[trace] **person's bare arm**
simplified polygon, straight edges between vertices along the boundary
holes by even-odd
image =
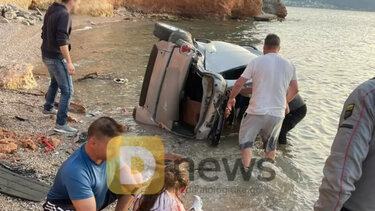
[[[297,80],[292,80],[289,85],[289,90],[286,97],[286,102],[287,104],[293,100],[295,98],[299,91],[298,83]]]
[[[131,204],[134,199],[134,197],[130,195],[124,195],[120,196],[117,202],[117,204],[115,210],[116,211],[127,211],[131,205]]]
[[[76,211],[96,211],[96,202],[94,197],[90,197],[90,198],[79,200],[72,200],[73,205]]]
[[[67,63],[68,70],[68,74],[71,75],[73,75],[75,72],[75,68],[73,64],[70,56],[69,47],[68,45],[62,45],[64,46],[60,46],[60,50]]]
[[[240,92],[245,83],[249,80],[243,77],[240,77],[236,82],[230,94],[226,110],[226,114],[227,118],[229,116],[231,111],[235,104],[235,99],[236,97]]]

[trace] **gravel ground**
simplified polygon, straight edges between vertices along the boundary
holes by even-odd
[[[39,86],[32,90],[8,90],[0,89],[0,127],[13,131],[20,131],[36,135],[48,135],[60,139],[62,144],[53,152],[45,152],[41,147],[34,151],[27,149],[19,148],[18,152],[12,155],[6,155],[7,159],[0,159],[0,164],[7,166],[21,174],[51,185],[58,169],[61,165],[80,145],[75,143],[72,137],[65,137],[60,135],[54,134],[53,127],[55,124],[55,117],[46,116],[41,113],[45,97],[41,94],[46,92],[49,79],[45,74],[39,74],[35,77]],[[41,60],[40,51],[41,40],[40,36],[42,21],[34,26],[26,26],[20,23],[16,23],[0,24],[0,64],[17,63],[23,63],[35,65],[39,65]],[[113,18],[103,17],[73,16],[74,29],[86,28],[101,24],[105,24],[120,21],[130,21],[143,19],[143,16],[127,12],[126,10],[120,10]],[[22,200],[0,194],[0,211],[29,210],[41,210],[41,207],[44,202],[36,203]],[[91,118],[81,114],[69,114],[79,122],[70,124],[82,131],[86,131],[91,122],[98,117]],[[116,111],[116,118],[123,118],[130,114],[122,114],[121,111]],[[103,111],[102,115],[114,115],[113,111]],[[26,119],[26,121],[20,121],[15,118],[17,116]],[[106,209],[107,210],[113,210],[113,206]],[[89,108],[90,105],[83,105]]]

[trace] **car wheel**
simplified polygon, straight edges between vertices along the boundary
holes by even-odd
[[[163,23],[159,23],[159,22],[155,24],[154,29],[154,35],[161,40],[168,41],[176,41],[179,39],[181,39],[190,43],[192,43],[192,37],[190,33],[176,27]]]

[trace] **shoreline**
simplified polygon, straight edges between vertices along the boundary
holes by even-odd
[[[34,77],[37,83],[35,88],[27,90],[20,89],[12,90],[0,88],[0,127],[12,133],[21,133],[27,136],[32,136],[45,135],[62,140],[61,143],[53,152],[45,152],[41,145],[34,140],[35,145],[37,146],[35,150],[21,147],[21,140],[17,140],[19,145],[17,151],[11,154],[6,154],[0,153],[0,165],[8,168],[20,174],[37,180],[52,186],[53,180],[58,169],[61,165],[81,144],[74,142],[74,138],[53,133],[53,129],[56,117],[46,116],[42,114],[44,99],[43,93],[47,91],[49,79],[46,69],[42,64],[40,52],[41,39],[40,37],[42,22],[38,22],[33,26],[26,26],[20,23],[14,23],[0,24],[0,48],[3,49],[0,53],[0,66],[16,63],[28,64],[33,66]],[[141,14],[123,14],[119,13],[112,17],[94,17],[79,15],[73,15],[73,32],[81,30],[89,27],[93,28],[118,22],[124,22],[124,24],[131,24],[135,22],[150,21],[150,18]],[[0,204],[2,204],[2,210],[39,210],[44,202],[35,203],[0,194]],[[69,112],[70,116],[79,121],[75,123],[70,123],[72,126],[78,128],[82,132],[86,131],[90,123],[97,118],[75,113]],[[118,121],[124,123],[124,118],[130,118],[131,114],[129,112],[117,111],[103,110],[101,115],[115,116]],[[25,120],[17,118],[20,117]]]

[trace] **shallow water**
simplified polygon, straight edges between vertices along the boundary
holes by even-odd
[[[159,135],[164,140],[167,151],[190,157],[196,161],[196,165],[205,158],[214,158],[221,162],[217,181],[211,182],[204,181],[196,171],[187,200],[195,193],[201,196],[205,204],[204,210],[302,210],[311,209],[318,195],[318,189],[322,176],[322,169],[336,131],[339,116],[343,103],[353,88],[374,76],[375,61],[373,57],[375,50],[375,13],[313,9],[289,8],[289,15],[286,21],[269,23],[244,21],[181,20],[171,23],[191,31],[194,36],[216,40],[222,40],[244,45],[254,45],[261,49],[261,40],[269,33],[276,33],[282,37],[282,55],[292,60],[297,68],[300,83],[301,95],[307,100],[308,114],[305,120],[294,129],[290,135],[289,145],[280,148],[275,168],[276,178],[270,182],[259,181],[256,177],[262,173],[255,166],[252,178],[248,181],[244,181],[239,172],[233,181],[228,181],[221,158],[228,158],[231,169],[235,160],[240,156],[235,135],[224,138],[219,148],[211,148],[203,141],[188,140],[174,136],[162,130],[136,124],[130,117],[124,121],[131,125],[133,135]],[[128,85],[116,85],[110,80],[88,80],[75,83],[75,100],[90,105],[89,110],[96,112],[124,107],[131,108],[137,104],[149,53],[156,38],[152,36],[153,22],[142,22],[133,24],[119,23],[95,27],[90,30],[75,31],[72,36],[73,48],[73,57],[81,74],[93,72],[113,73],[117,77],[130,79]],[[255,150],[255,158],[260,159],[262,154],[261,150]]]

